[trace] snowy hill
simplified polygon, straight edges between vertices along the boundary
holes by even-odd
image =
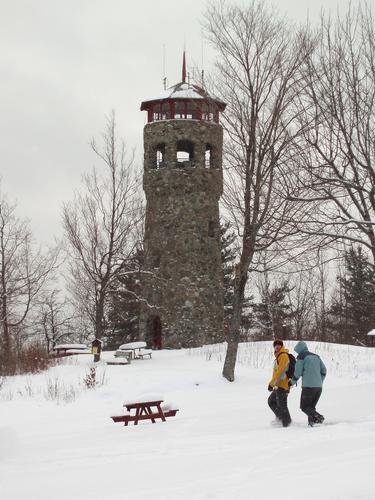
[[[0,392],[0,500],[117,500],[121,499],[144,500],[190,499],[279,500],[374,500],[375,490],[372,475],[375,468],[375,349],[308,342],[310,350],[320,354],[328,368],[328,375],[318,409],[327,419],[321,427],[308,428],[305,415],[299,410],[300,386],[292,389],[288,402],[293,424],[287,429],[271,426],[272,415],[267,405],[267,387],[272,367],[272,348],[270,342],[241,345],[235,383],[228,383],[221,375],[224,345],[208,346],[201,349],[153,352],[152,359],[136,360],[125,366],[106,366],[105,361],[114,353],[104,353],[102,362],[97,364],[96,389],[88,389],[83,382],[92,366],[92,356],[72,356],[43,374],[17,377],[3,381]],[[141,421],[138,426],[113,423],[109,416],[122,413],[122,403],[140,397],[145,393],[162,395],[166,402],[179,409],[177,415],[164,422]],[[287,347],[292,348],[295,342],[288,342]]]

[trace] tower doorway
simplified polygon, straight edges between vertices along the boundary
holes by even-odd
[[[161,323],[160,318],[159,316],[155,316],[152,318],[151,329],[152,346],[154,350],[155,349],[160,350],[162,347],[162,327]]]

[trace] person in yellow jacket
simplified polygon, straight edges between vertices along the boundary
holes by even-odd
[[[276,417],[277,421],[280,421],[283,427],[289,426],[291,422],[290,414],[287,405],[287,400],[289,392],[288,378],[286,374],[289,364],[288,350],[284,346],[282,340],[276,339],[273,344],[275,359],[273,369],[272,377],[267,388],[271,393],[268,399],[268,404]]]

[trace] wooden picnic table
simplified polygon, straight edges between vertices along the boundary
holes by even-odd
[[[166,421],[163,411],[161,407],[162,399],[157,401],[139,402],[135,403],[125,404],[124,405],[128,411],[135,410],[134,425],[137,425],[139,420],[147,419],[151,419],[152,422],[155,423],[155,418],[159,418],[163,421]]]
[[[120,352],[127,353],[131,356],[131,359],[142,359],[147,356],[151,358],[153,352],[145,347],[147,347],[146,342],[139,341],[137,342],[133,342],[121,345],[116,352],[115,356],[118,356]]]
[[[167,417],[175,416],[178,410],[171,410],[163,411],[161,404],[164,400],[155,400],[153,401],[149,401],[129,403],[123,403],[129,413],[128,415],[114,416],[111,417],[114,422],[123,422],[127,426],[130,421],[133,421],[136,426],[140,420],[146,420],[148,419],[155,423],[155,419],[160,419],[165,422]],[[131,414],[132,410],[136,410],[134,414]]]

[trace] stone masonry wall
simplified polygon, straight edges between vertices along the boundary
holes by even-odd
[[[144,185],[147,200],[144,243],[146,267],[150,273],[144,280],[144,294],[151,308],[145,308],[142,321],[145,338],[152,343],[151,318],[158,315],[162,323],[162,347],[180,347],[195,346],[214,341],[222,336],[223,322],[223,292],[218,203],[222,192],[222,128],[217,124],[193,120],[167,120],[146,125],[144,131],[145,160]],[[177,141],[189,140],[193,145],[194,153],[192,161],[182,165],[176,162]],[[155,159],[155,147],[161,144],[165,145],[163,168],[158,168]],[[211,152],[210,168],[206,167],[205,152],[208,146]]]

